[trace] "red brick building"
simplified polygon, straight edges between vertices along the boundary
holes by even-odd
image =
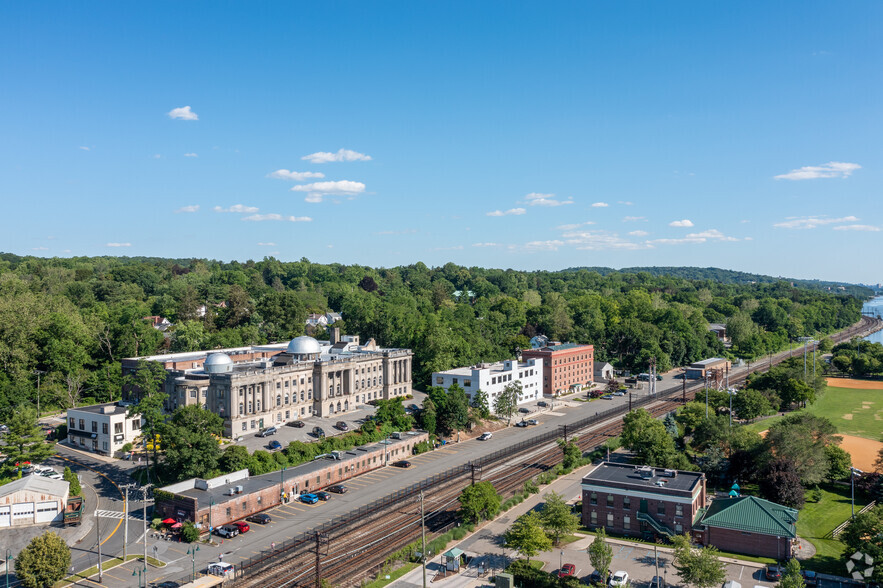
[[[774,558],[778,560],[789,559],[792,554],[792,543],[796,538],[796,523],[798,519],[798,511],[766,500],[751,496],[740,496],[729,498],[718,498],[712,501],[711,505],[700,513],[699,519],[693,528],[693,539],[699,544],[712,545],[724,551]]]
[[[706,502],[706,479],[702,473],[602,462],[582,479],[582,524],[593,529],[603,526],[607,532],[651,540],[661,536],[669,536],[691,531],[695,519]]]
[[[534,349],[526,349],[522,351],[523,362],[533,358],[542,363],[543,375],[543,394],[549,396],[555,396],[571,391],[579,391],[584,386],[591,385],[594,377],[594,349],[592,345],[582,345],[570,343],[561,344]]]

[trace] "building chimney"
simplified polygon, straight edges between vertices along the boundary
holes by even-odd
[[[330,343],[333,345],[340,341],[340,331],[339,327],[332,327],[330,330]]]

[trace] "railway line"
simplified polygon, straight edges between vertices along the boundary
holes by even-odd
[[[286,588],[319,584],[320,578],[342,586],[357,585],[364,578],[378,571],[388,555],[419,539],[421,534],[421,493],[428,537],[456,524],[460,493],[467,485],[480,479],[491,482],[502,497],[509,498],[524,486],[524,482],[553,467],[561,461],[561,450],[555,442],[561,436],[561,431],[550,431],[511,446],[397,492],[389,498],[361,508],[242,563],[237,571],[236,587]],[[653,396],[645,396],[625,407],[611,408],[566,426],[564,437],[592,428],[575,441],[582,451],[593,450],[621,432],[623,415],[633,408],[644,407],[657,419],[696,397],[705,382],[688,383],[685,379],[682,386]],[[830,337],[836,343],[879,330],[883,324],[879,319],[863,316],[860,322]],[[749,373],[763,372],[793,356],[791,350],[770,356],[750,370],[729,375],[729,385],[742,383]],[[817,343],[806,348],[811,352]]]

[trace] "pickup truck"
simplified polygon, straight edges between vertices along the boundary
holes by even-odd
[[[82,497],[70,497],[67,502],[64,513],[64,525],[78,526],[81,522],[84,509],[84,501]]]

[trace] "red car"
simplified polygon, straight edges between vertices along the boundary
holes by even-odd
[[[574,564],[566,563],[561,568],[558,573],[558,577],[561,578],[570,577],[574,576],[575,572],[575,568]]]
[[[232,523],[239,529],[240,534],[243,534],[249,531],[250,527],[248,523],[241,521],[240,521]]]

